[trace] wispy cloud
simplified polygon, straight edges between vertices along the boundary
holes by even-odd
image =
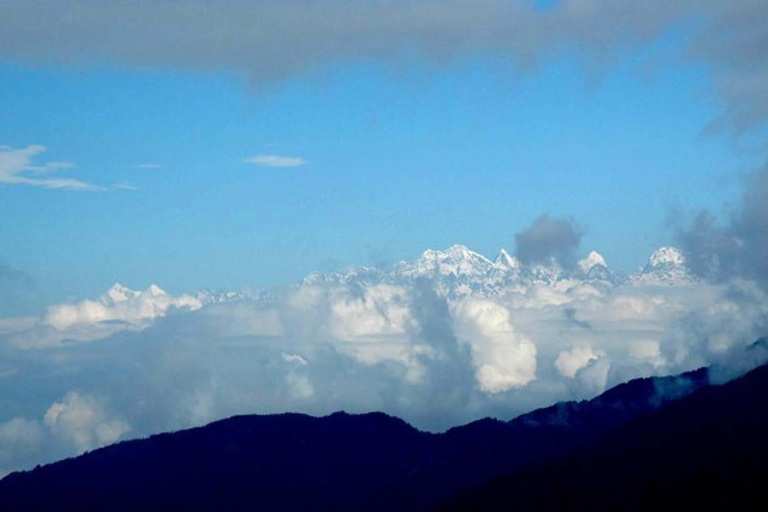
[[[299,167],[304,165],[307,163],[303,158],[290,156],[278,155],[259,155],[246,159],[246,162],[251,164],[269,167]]]
[[[121,182],[119,183],[114,184],[109,188],[112,190],[138,190],[137,186],[129,182]]]
[[[150,170],[159,169],[163,167],[162,165],[155,163],[143,163],[133,166],[137,169],[139,169]]]
[[[72,169],[76,166],[69,162],[50,162],[42,164],[32,164],[35,157],[46,151],[46,147],[42,145],[30,145],[24,148],[16,149],[5,146],[0,146],[0,184],[21,185],[40,187],[51,189],[72,190],[101,190],[103,188],[77,179],[61,177],[50,177],[56,171]]]

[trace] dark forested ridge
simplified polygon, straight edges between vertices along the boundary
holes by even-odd
[[[629,422],[593,443],[566,455],[532,465],[512,475],[494,479],[454,498],[440,508],[446,510],[646,510],[652,509],[711,510],[765,510],[768,505],[765,484],[768,478],[768,367],[763,366],[726,385],[708,387],[650,414]]]
[[[30,471],[15,473],[0,481],[0,510],[24,510],[84,508],[90,510],[132,510],[140,507],[167,510],[427,510],[439,506],[456,509],[497,508],[514,510],[519,507],[560,509],[605,503],[623,505],[624,493],[649,493],[662,478],[710,478],[710,454],[722,463],[727,455],[731,461],[718,474],[727,478],[730,471],[760,466],[763,451],[746,450],[745,444],[765,423],[768,370],[761,368],[723,387],[708,387],[706,369],[674,377],[639,379],[619,386],[590,401],[564,403],[530,413],[509,422],[485,419],[438,434],[420,432],[403,421],[380,413],[353,415],[338,413],[320,419],[300,414],[235,417],[198,428],[121,443]],[[652,471],[656,464],[668,464],[662,472]],[[658,487],[658,492],[673,490],[669,485]],[[699,455],[687,459],[689,450]],[[606,487],[618,490],[605,494]]]

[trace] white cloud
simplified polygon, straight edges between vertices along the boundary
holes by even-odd
[[[140,330],[150,325],[154,319],[164,316],[173,309],[188,311],[198,309],[203,305],[195,297],[184,295],[174,298],[155,285],[141,292],[128,289],[116,283],[107,293],[97,300],[86,300],[76,303],[68,303],[56,305],[49,308],[43,317],[33,323],[20,319],[13,321],[0,322],[0,334],[4,327],[10,335],[10,343],[19,348],[38,348],[58,345],[63,341],[91,341],[103,338],[124,330]]]
[[[45,433],[40,422],[17,417],[4,422],[0,422],[0,479],[13,470],[18,469],[20,465],[28,464],[39,456],[44,447]]]
[[[122,420],[108,417],[102,404],[92,397],[74,392],[68,392],[62,401],[53,403],[44,414],[44,422],[55,435],[64,439],[75,447],[77,451],[81,452],[115,442],[130,430],[130,426]]]
[[[768,300],[760,290],[749,286],[624,287],[539,291],[492,298],[468,297],[447,299],[420,285],[317,283],[276,291],[266,299],[259,296],[205,305],[193,296],[172,297],[156,287],[140,292],[116,286],[97,299],[53,306],[40,318],[0,321],[0,403],[10,404],[4,421],[20,418],[7,432],[20,432],[19,420],[38,425],[42,443],[13,450],[9,440],[0,472],[68,455],[115,439],[189,427],[235,414],[297,411],[320,415],[341,409],[353,412],[380,410],[403,417],[424,429],[441,429],[485,416],[506,418],[564,399],[584,399],[631,378],[676,373],[712,363],[756,340],[764,330]]]
[[[282,314],[288,327],[288,335],[295,338],[326,339],[333,343],[337,351],[365,365],[375,365],[385,362],[396,362],[406,367],[406,378],[411,382],[418,382],[425,376],[421,359],[430,355],[430,348],[411,339],[410,332],[416,327],[412,314],[412,291],[405,287],[378,283],[359,290],[349,287],[304,285],[287,297],[282,310]]]
[[[21,149],[15,149],[0,145],[0,184],[36,186],[51,189],[74,190],[101,190],[98,186],[72,178],[50,177],[55,171],[71,169],[76,166],[67,162],[50,162],[33,166],[32,160],[38,155],[46,151],[46,147],[41,145],[31,145]]]
[[[562,375],[571,378],[575,378],[577,373],[588,365],[592,361],[597,359],[604,355],[604,352],[593,350],[590,346],[580,345],[564,351],[560,352],[555,362],[555,366]]]
[[[284,361],[289,362],[287,363],[292,363],[298,366],[306,366],[309,364],[305,358],[300,355],[296,354],[282,353],[281,355]]]
[[[336,288],[330,296],[331,331],[337,339],[350,341],[374,337],[403,334],[410,319],[409,299],[408,290],[402,287],[386,285],[367,286],[360,294],[350,294],[348,290]]]
[[[4,422],[0,422],[0,478],[12,471],[39,463],[49,462],[54,458],[59,458],[81,453],[87,450],[113,443],[130,431],[130,427],[124,420],[109,417],[103,403],[91,396],[68,391],[61,401],[56,401],[46,409],[41,420],[16,417]]]
[[[515,333],[511,321],[509,311],[502,305],[493,301],[469,298],[460,302],[456,307],[456,320],[458,336],[470,346],[478,384],[481,390],[491,393],[496,393],[527,385],[536,378],[537,356],[536,346],[529,340]]]
[[[583,389],[591,396],[598,394],[606,390],[609,377],[609,373],[611,368],[611,364],[609,360],[605,358],[598,358],[591,360],[582,368],[577,371],[576,378],[580,383]]]
[[[0,423],[0,464],[6,462],[12,455],[11,451],[19,449],[33,451],[39,449],[42,444],[43,434],[40,424],[35,421],[22,418],[14,418],[6,422]]]
[[[629,350],[630,356],[639,360],[647,361],[656,366],[663,366],[665,363],[664,359],[661,353],[660,343],[656,340],[640,340],[631,343]]]
[[[271,167],[279,167],[283,168],[294,167],[299,167],[304,165],[307,163],[303,158],[290,156],[276,155],[259,155],[246,159],[246,163],[262,166]]]
[[[112,190],[138,190],[137,186],[129,182],[121,182],[119,183],[113,184],[111,187]]]
[[[134,166],[136,169],[151,170],[161,169],[163,166],[159,164],[155,163],[142,163]]]
[[[289,373],[286,377],[286,381],[292,397],[299,400],[311,398],[314,394],[314,389],[309,379],[306,375],[301,375],[293,373]]]

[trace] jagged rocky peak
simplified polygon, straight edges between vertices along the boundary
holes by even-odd
[[[516,269],[520,267],[520,261],[515,257],[510,255],[506,250],[502,248],[494,261],[494,266],[511,269]]]
[[[596,251],[591,251],[587,257],[583,259],[578,262],[578,268],[585,274],[589,272],[593,267],[598,266],[607,267],[605,260],[601,254]]]
[[[339,273],[316,273],[308,275],[301,283],[305,285],[364,285],[384,283],[403,285],[422,279],[434,281],[437,292],[450,297],[461,297],[471,294],[499,296],[509,293],[520,293],[531,287],[540,285],[559,286],[564,289],[583,283],[596,284],[602,286],[621,286],[627,284],[635,284],[645,286],[666,286],[685,285],[698,282],[685,265],[685,259],[680,250],[670,247],[664,247],[654,252],[647,264],[634,274],[628,276],[609,267],[604,257],[598,251],[592,251],[573,267],[563,267],[554,260],[541,263],[524,264],[505,250],[501,250],[493,261],[463,245],[454,245],[443,250],[427,249],[416,260],[399,262],[392,270],[356,266]]]
[[[652,253],[646,266],[634,275],[632,277],[631,281],[636,284],[667,285],[685,285],[697,282],[697,278],[689,271],[684,254],[677,248],[667,246],[656,250]]]
[[[678,248],[666,246],[658,249],[652,253],[649,259],[649,266],[654,267],[659,267],[665,265],[683,266],[686,261],[682,252]]]

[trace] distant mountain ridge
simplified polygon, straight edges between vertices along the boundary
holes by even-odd
[[[455,245],[443,250],[425,250],[417,260],[400,262],[388,270],[375,267],[354,266],[340,272],[310,273],[297,286],[373,286],[383,284],[397,286],[410,286],[423,281],[431,283],[437,293],[449,299],[457,299],[468,296],[501,297],[511,294],[523,294],[535,287],[544,286],[566,291],[582,284],[604,288],[654,286],[673,287],[693,285],[699,281],[688,268],[685,257],[680,250],[672,247],[663,247],[653,252],[646,265],[629,276],[610,268],[601,254],[595,250],[571,268],[564,268],[553,260],[546,264],[524,264],[503,248],[493,261],[463,245]],[[273,301],[275,296],[269,288],[256,293],[245,293],[204,288],[191,296],[185,296],[186,306],[193,309],[207,305],[247,300],[263,303]],[[116,283],[99,301],[109,306],[146,296],[163,298],[168,294],[154,284],[144,291],[136,291]]]
[[[687,266],[685,257],[680,250],[672,247],[662,247],[652,253],[647,264],[631,275],[625,275],[609,267],[601,254],[594,251],[571,268],[564,268],[554,260],[547,263],[524,264],[503,249],[493,261],[463,245],[454,245],[443,251],[427,250],[418,259],[408,262],[400,262],[389,271],[368,267],[353,267],[345,271],[333,273],[312,273],[301,282],[305,285],[351,284],[371,285],[376,284],[408,285],[420,280],[434,282],[437,292],[452,299],[471,295],[490,296],[502,296],[513,293],[524,293],[534,286],[549,286],[563,291],[584,284],[603,287],[636,286],[685,286],[698,282]]]
[[[462,490],[468,490],[492,479],[579,449],[636,420],[708,387],[707,369],[673,377],[639,379],[617,387],[592,400],[559,404],[509,421],[482,420],[438,434],[420,432],[403,421],[381,413],[354,415],[337,413],[320,419],[298,414],[236,417],[194,429],[125,442],[27,472],[15,473],[0,481],[0,510],[37,510],[51,508],[102,510],[134,510],[140,508],[171,510],[428,510]]]

